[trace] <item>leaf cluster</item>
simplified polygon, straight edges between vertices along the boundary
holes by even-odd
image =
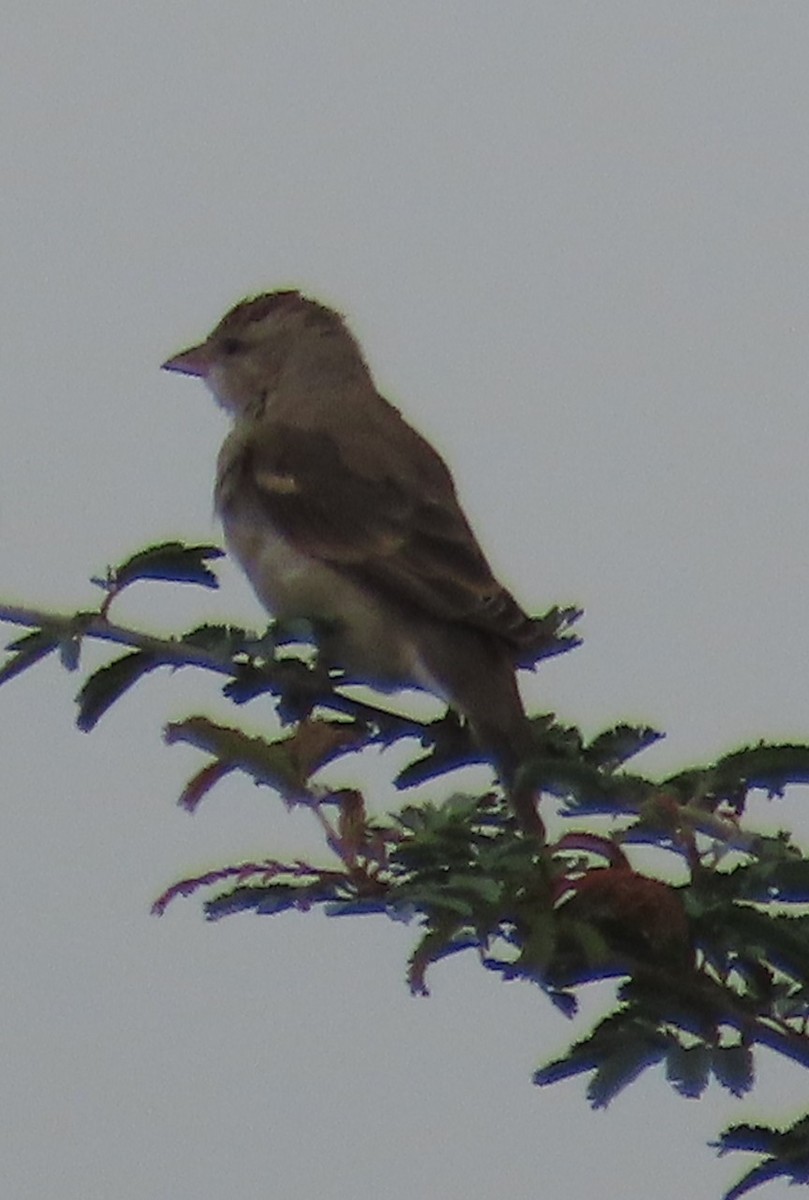
[[[558,813],[559,836],[544,840],[521,831],[499,786],[480,794],[438,795],[435,778],[482,755],[453,715],[426,723],[358,698],[344,688],[348,680],[317,661],[317,628],[274,625],[260,635],[227,625],[205,625],[166,639],[112,623],[111,607],[125,589],[142,579],[217,586],[210,564],[221,552],[215,547],[167,543],[141,551],[96,580],[106,593],[99,609],[65,615],[1,606],[0,618],[32,629],[10,644],[0,683],[53,654],[77,671],[87,637],[126,647],[126,651],[86,677],[78,694],[78,727],[88,731],[142,677],[160,667],[197,667],[223,676],[223,692],[236,706],[265,695],[273,697],[283,726],[277,735],[253,736],[198,714],[166,726],[166,741],[190,743],[206,757],[180,796],[183,807],[193,812],[224,775],[241,773],[288,804],[307,807],[323,831],[327,861],[256,859],[178,881],[155,902],[159,913],[176,897],[205,890],[205,913],[210,920],[245,911],[269,914],[319,907],[331,916],[381,913],[419,928],[408,968],[411,991],[427,995],[427,970],[442,959],[470,950],[488,971],[538,987],[567,1017],[576,1016],[580,990],[595,981],[614,980],[614,1007],[560,1057],[534,1073],[538,1085],[586,1073],[590,1103],[603,1107],[644,1070],[658,1064],[676,1093],[693,1099],[712,1082],[740,1097],[754,1084],[756,1050],[763,1045],[809,1067],[809,861],[786,832],[768,836],[744,827],[746,804],[755,789],[779,797],[788,786],[809,782],[809,745],[758,743],[658,780],[629,766],[662,735],[651,728],[619,724],[590,739],[546,713],[533,719],[534,749],[521,767],[520,783]],[[356,788],[329,789],[319,774],[324,766],[371,745],[389,745],[401,738],[419,747],[394,781],[403,792],[418,783],[433,788],[429,799],[384,816],[372,812]],[[719,1151],[753,1150],[764,1158],[728,1194],[733,1197],[778,1174],[803,1182],[809,1180],[808,1117],[786,1131],[737,1125],[720,1136]],[[575,609],[553,609],[540,620],[546,636],[540,658],[572,647]],[[662,866],[657,874],[641,869],[634,848],[640,844],[656,847]]]

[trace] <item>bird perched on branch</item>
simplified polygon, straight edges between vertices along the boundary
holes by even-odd
[[[416,685],[438,695],[467,720],[480,747],[490,754],[507,788],[532,745],[531,730],[516,686],[515,668],[559,649],[546,622],[530,618],[494,576],[458,502],[450,473],[441,457],[378,392],[359,347],[340,314],[294,291],[278,291],[242,301],[227,313],[204,341],[168,359],[163,368],[202,378],[234,423],[219,453],[215,496],[228,544],[266,608],[279,619],[307,618],[332,630],[322,650],[330,663],[383,690]],[[522,826],[539,828],[534,803],[524,796],[516,805]]]

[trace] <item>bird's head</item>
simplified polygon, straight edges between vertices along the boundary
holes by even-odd
[[[262,404],[292,363],[299,373],[315,369],[320,361],[351,355],[361,362],[359,350],[338,313],[294,291],[277,291],[241,301],[224,316],[204,341],[175,355],[162,364],[164,369],[202,378],[221,405],[238,416]]]

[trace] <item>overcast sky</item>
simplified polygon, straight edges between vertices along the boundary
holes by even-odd
[[[87,578],[146,542],[219,537],[210,509],[213,464],[225,423],[200,385],[157,369],[245,294],[291,284],[340,307],[360,338],[382,388],[451,461],[466,508],[498,571],[530,610],[575,600],[586,607],[585,646],[525,681],[526,701],[594,731],[620,718],[653,722],[669,736],[644,758],[650,772],[707,760],[752,738],[809,736],[807,381],[809,317],[809,5],[793,2],[360,2],[41,0],[5,11],[0,56],[3,419],[0,446],[1,595],[64,609],[98,601]],[[14,1200],[195,1200],[236,1195],[401,1200],[562,1200],[579,1195],[713,1199],[740,1174],[744,1160],[718,1160],[705,1144],[728,1120],[789,1118],[805,1107],[806,1081],[796,1069],[763,1055],[760,1087],[742,1104],[713,1089],[702,1102],[679,1100],[652,1071],[602,1114],[588,1111],[581,1080],[538,1091],[530,1071],[580,1034],[525,984],[506,986],[460,957],[433,969],[431,999],[410,999],[402,976],[417,931],[375,918],[333,921],[311,914],[205,924],[196,900],[179,901],[160,922],[148,915],[151,900],[176,877],[239,859],[317,851],[306,818],[285,816],[269,794],[232,779],[191,819],[173,803],[200,756],[160,743],[161,723],[193,712],[224,713],[213,682],[181,675],[152,677],[86,736],[72,726],[75,679],[50,664],[0,690],[5,822],[0,846],[3,1193]],[[260,608],[232,566],[218,594],[145,587],[122,602],[118,617],[170,630],[206,618],[260,624]],[[809,842],[804,795],[756,809],[762,828],[787,824]]]

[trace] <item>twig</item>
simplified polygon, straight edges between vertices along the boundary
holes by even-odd
[[[0,620],[11,624],[45,630],[66,638],[86,636],[139,650],[150,655],[164,664],[176,667],[191,666],[202,668],[233,678],[238,678],[241,666],[246,664],[230,656],[184,642],[172,636],[161,638],[134,628],[110,622],[98,612],[78,612],[70,614],[43,611],[25,606],[13,605],[0,602]],[[397,729],[403,735],[422,736],[429,727],[429,723],[335,692],[326,692],[316,698],[319,705],[355,718],[368,724]],[[269,684],[274,684],[272,664],[255,669],[265,676]]]

